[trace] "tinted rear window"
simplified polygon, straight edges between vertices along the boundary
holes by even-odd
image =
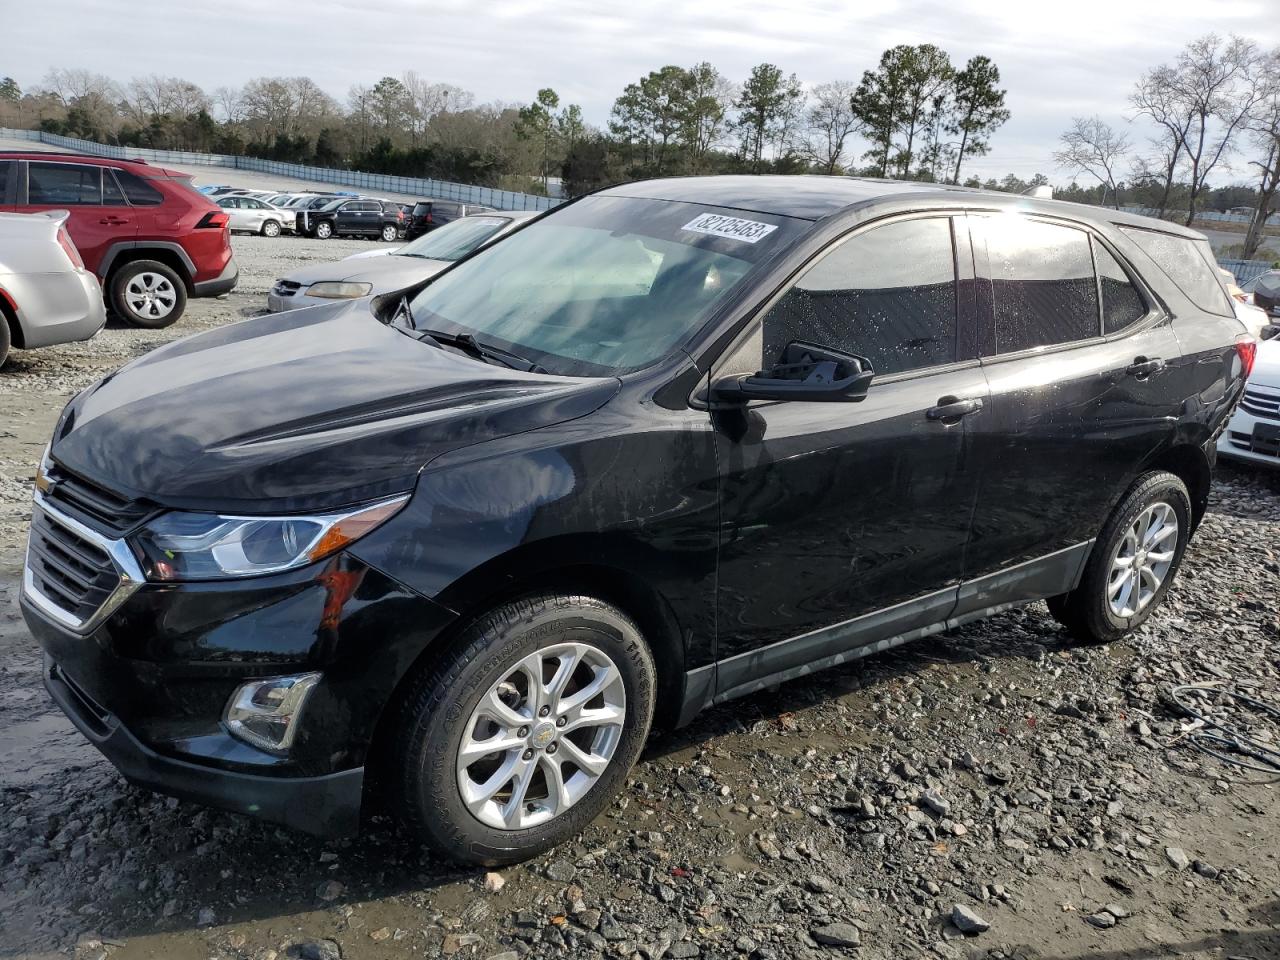
[[[28,204],[84,205],[98,205],[102,204],[101,185],[101,167],[84,165],[30,162],[28,166]]]
[[[1231,317],[1235,314],[1217,273],[1208,242],[1139,228],[1123,226],[1119,228],[1150,257],[1189,300],[1202,310],[1222,316]]]
[[[163,194],[146,180],[135,174],[126,170],[116,170],[115,174],[120,187],[131,204],[140,206],[157,205],[162,204],[164,199]],[[192,181],[186,180],[187,185]]]
[[[10,192],[10,186],[9,182],[12,172],[16,166],[15,162],[11,161],[0,161],[0,203],[6,202],[10,203],[15,202],[11,199]]]

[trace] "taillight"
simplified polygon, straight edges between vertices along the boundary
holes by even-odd
[[[59,227],[57,234],[57,241],[66,254],[73,265],[77,269],[84,269],[84,264],[81,256],[71,239],[69,234],[64,227]]]
[[[1251,374],[1256,359],[1257,349],[1257,342],[1253,337],[1245,335],[1236,339],[1235,350],[1241,366],[1242,378],[1247,380]]]
[[[196,225],[196,229],[219,229],[227,227],[229,223],[229,214],[221,211],[207,213]]]

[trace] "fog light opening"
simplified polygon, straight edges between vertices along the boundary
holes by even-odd
[[[237,738],[257,748],[276,754],[286,753],[293,744],[303,707],[308,696],[322,676],[315,672],[246,682],[238,687],[228,702],[224,719],[228,731]]]

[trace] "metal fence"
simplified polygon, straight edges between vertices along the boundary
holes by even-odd
[[[1198,211],[1196,215],[1196,221],[1215,222],[1225,222],[1247,224],[1252,222],[1252,214],[1211,211]],[[1123,206],[1122,211],[1145,216],[1155,217],[1159,211],[1155,208],[1132,206]],[[1180,223],[1185,220],[1185,211],[1165,210],[1165,219],[1172,219]],[[1269,226],[1280,225],[1280,213],[1272,213],[1265,223]]]
[[[1218,259],[1218,265],[1231,271],[1235,277],[1238,284],[1242,285],[1259,276],[1276,268],[1274,261],[1258,260]]]
[[[252,157],[130,147],[103,144],[37,131],[0,128],[0,137],[33,141],[92,155],[122,159],[139,158],[153,162],[228,168],[343,186],[356,187],[372,192],[392,193],[481,204],[504,210],[546,210],[560,203],[558,199],[432,179],[404,177],[273,161]]]

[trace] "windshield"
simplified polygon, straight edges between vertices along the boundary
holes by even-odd
[[[686,203],[615,197],[589,197],[557,210],[450,270],[424,288],[410,304],[416,328],[474,335],[477,339],[514,352],[559,375],[610,376],[643,367],[663,357],[698,330],[714,308],[759,263],[787,245],[809,225],[807,221]]]
[[[397,255],[411,256],[450,262],[458,260],[470,253],[512,221],[506,218],[479,216],[460,219],[439,228],[407,244],[396,251]]]

